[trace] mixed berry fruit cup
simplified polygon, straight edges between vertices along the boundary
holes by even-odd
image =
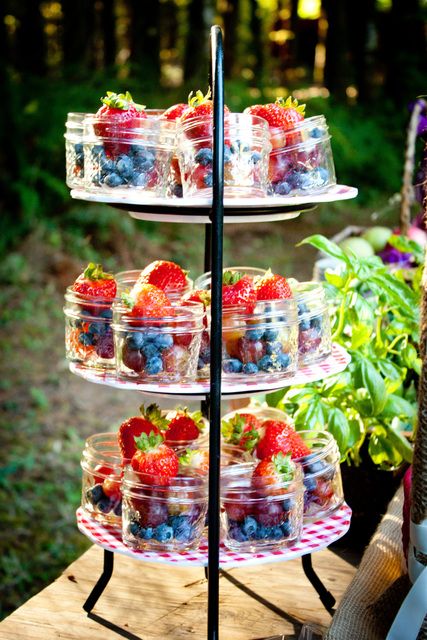
[[[315,520],[329,515],[342,505],[344,499],[340,466],[340,454],[335,440],[329,432],[321,431],[316,433],[312,431],[305,430],[298,433],[313,453],[294,460],[301,464],[304,476],[304,520]]]
[[[136,472],[128,465],[125,469],[122,487],[123,497],[122,535],[124,544],[134,549],[180,552],[198,548],[203,531],[208,505],[208,497],[207,476],[199,474],[179,476],[170,479],[167,485],[156,484],[156,478],[141,478],[141,474]]]
[[[122,458],[115,433],[100,433],[91,436],[86,440],[81,460],[82,474],[82,492],[81,507],[95,519],[103,523],[116,524],[121,527],[122,505],[121,478],[122,474]]]
[[[127,291],[131,290],[137,281],[141,273],[141,270],[129,270],[127,271],[120,272],[114,275],[117,285],[117,297],[120,298],[122,293],[126,293]],[[193,281],[186,276],[187,284],[185,288],[179,290],[171,288],[165,289],[165,292],[171,303],[176,303],[180,301],[181,297],[193,289]]]
[[[224,193],[226,197],[243,196],[265,196],[267,192],[268,157],[271,147],[267,122],[262,118],[245,114],[230,114],[225,115],[224,128]],[[212,131],[212,116],[201,116],[188,120],[177,128],[177,154],[180,170],[184,197],[199,196],[204,197],[212,195],[213,174],[212,170],[213,154]]]
[[[276,196],[299,195],[321,192],[325,190],[336,183],[335,171],[328,129],[324,116],[317,116],[303,120],[292,129],[285,131],[281,129],[270,129],[272,148],[269,161],[269,193]]]
[[[221,470],[221,514],[222,538],[226,547],[234,551],[255,552],[286,547],[292,545],[300,538],[302,530],[303,498],[304,489],[301,468],[297,466],[293,481],[282,482],[262,487],[254,484],[252,474],[255,464],[251,462],[227,467]]]
[[[66,358],[72,362],[78,363],[86,368],[101,372],[107,370],[114,369],[115,365],[114,352],[114,343],[112,327],[112,298],[102,298],[79,294],[68,287],[65,296],[64,312],[65,318],[65,336]]]
[[[120,303],[114,304],[114,320],[113,327],[116,357],[116,371],[119,378],[135,381],[168,383],[190,381],[196,379],[198,356],[203,328],[204,309],[202,304],[187,302],[186,306],[172,305],[166,309],[166,315],[162,317],[136,317],[129,315],[129,308]]]
[[[332,347],[331,336],[330,316],[323,285],[315,282],[301,282],[292,287],[297,305],[299,328],[298,343],[299,363],[305,365],[322,360],[330,355]]]
[[[298,362],[298,325],[295,301],[291,299],[273,301],[258,301],[252,313],[242,312],[242,307],[227,307],[223,309],[223,325],[222,329],[223,345],[223,370],[225,379],[234,380],[246,380],[250,378],[269,377],[284,377],[292,374],[296,371]]]
[[[148,196],[161,196],[165,195],[170,164],[175,141],[175,124],[153,117],[138,120],[138,127],[126,130],[117,130],[117,125],[111,124],[111,129],[103,123],[105,134],[102,138],[93,133],[97,123],[95,116],[84,120],[85,187],[89,190],[100,190],[108,192],[132,188],[141,191]]]
[[[83,136],[83,121],[89,114],[73,112],[67,114],[65,141],[66,163],[66,185],[71,188],[84,188],[84,159]]]

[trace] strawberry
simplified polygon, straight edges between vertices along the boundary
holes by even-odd
[[[171,121],[176,121],[182,116],[184,112],[190,108],[190,105],[187,103],[178,103],[173,105],[164,111],[164,113],[159,118],[164,119]]]
[[[187,287],[187,272],[182,269],[178,264],[170,261],[160,260],[155,260],[143,269],[138,279],[138,283],[144,283],[154,285],[165,291],[173,290],[179,293]]]
[[[287,492],[285,488],[280,484],[291,482],[294,477],[296,468],[295,464],[291,459],[291,454],[284,455],[281,451],[272,456],[261,460],[255,468],[252,475],[252,479],[253,485],[256,489],[261,490],[262,495],[281,495]]]
[[[203,474],[207,474],[209,470],[209,455],[208,451],[199,449],[191,450],[187,449],[185,453],[179,457],[179,467],[180,473],[187,474],[189,471]]]
[[[116,282],[112,274],[103,272],[102,265],[93,263],[89,263],[83,273],[79,275],[72,286],[72,290],[81,295],[109,299],[114,299],[116,295]]]
[[[221,432],[224,439],[227,443],[235,445],[252,452],[260,437],[259,430],[261,426],[261,423],[254,414],[246,413],[237,413],[228,421],[222,420],[221,425]]]
[[[102,488],[105,495],[111,499],[115,500],[119,500],[121,497],[121,477],[117,475],[111,474],[105,478],[102,484]]]
[[[311,451],[302,438],[298,433],[294,431],[293,433],[289,434],[289,450],[291,453],[292,459],[298,459],[311,453]]]
[[[255,307],[256,301],[256,295],[251,278],[238,272],[226,271],[223,275],[222,297],[223,307],[238,306],[248,313],[252,313]]]
[[[271,140],[273,148],[280,148],[292,144],[299,140],[293,138],[292,133],[287,136],[283,133],[293,128],[304,119],[305,105],[298,105],[298,101],[289,96],[286,101],[282,97],[278,97],[274,103],[270,103],[263,105],[254,105],[245,109],[244,112],[264,118],[268,122],[270,129],[274,130],[271,136]]]
[[[197,439],[204,428],[205,424],[201,412],[199,411],[190,414],[187,408],[183,408],[175,411],[173,416],[169,423],[169,425],[165,435],[165,442],[168,444],[175,441],[182,442],[189,442]]]
[[[211,304],[211,291],[202,289],[196,289],[188,292],[181,297],[181,303],[184,307],[188,302],[198,302],[203,304],[205,311]],[[203,318],[203,323],[206,328],[208,325],[208,320],[205,314]]]
[[[292,425],[282,421],[272,420],[265,420],[261,426],[263,433],[256,446],[256,455],[260,460],[269,458],[273,455],[280,452],[284,453],[288,453],[290,449],[289,435],[295,433],[294,429]]]
[[[292,298],[292,291],[285,277],[277,274],[273,274],[270,269],[266,273],[261,276],[256,276],[254,279],[254,283],[257,299],[262,301],[271,300],[279,300]]]
[[[105,138],[117,138],[130,139],[135,135],[128,130],[138,125],[138,119],[146,119],[145,106],[134,103],[131,95],[128,91],[124,94],[117,94],[108,90],[106,96],[100,99],[104,106],[101,106],[95,115],[95,120],[94,129],[95,135]]]
[[[189,93],[188,102],[189,108],[185,111],[183,113],[180,119],[181,124],[185,124],[195,118],[204,117],[206,118],[205,122],[198,124],[187,131],[187,136],[191,138],[204,138],[212,136],[213,114],[213,103],[211,99],[211,91],[209,87],[207,94],[204,96],[200,90],[196,91],[196,93],[193,97],[193,92]],[[224,113],[228,113],[230,111],[226,105],[224,107]]]
[[[167,315],[171,315],[170,302],[164,291],[155,285],[137,282],[129,293],[122,294],[122,298],[125,305],[129,307],[131,316],[138,317],[164,317]]]
[[[117,437],[122,456],[126,460],[130,460],[136,451],[135,438],[144,433],[148,435],[152,432],[157,434],[166,429],[168,425],[167,419],[162,416],[161,411],[156,404],[151,404],[145,410],[144,405],[140,406],[141,415],[132,417],[126,420],[120,425]]]
[[[149,435],[142,433],[135,441],[137,449],[131,460],[131,466],[140,476],[141,482],[151,485],[168,485],[171,479],[177,476],[179,465],[178,457],[174,451],[164,443],[163,436],[152,431]]]

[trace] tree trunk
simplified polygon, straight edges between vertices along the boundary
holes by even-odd
[[[375,10],[375,0],[361,0],[356,4],[349,4],[349,25],[351,25],[349,32],[352,59],[354,64],[354,79],[358,92],[358,98],[359,102],[364,102],[368,101],[371,93],[371,81],[372,75],[369,70],[368,57],[369,59],[368,45],[369,25],[373,23]]]
[[[236,54],[237,32],[239,13],[239,0],[229,0],[225,4],[225,9],[223,14],[224,36],[224,74],[226,78],[231,78],[233,74],[233,69],[235,62]]]
[[[264,64],[264,46],[262,34],[262,24],[261,19],[258,13],[259,9],[257,0],[250,0],[250,7],[251,11],[250,18],[250,30],[253,36],[253,40],[251,52],[254,59],[253,69],[254,73],[254,86],[262,85],[263,77],[262,79]]]
[[[45,58],[46,50],[46,45],[44,35],[44,24],[42,15],[40,11],[40,3],[36,0],[32,0],[29,2],[23,2],[19,4],[18,15],[20,25],[16,35],[17,49],[17,66],[18,70],[26,73],[37,75],[43,75],[46,68],[46,62]]]
[[[129,0],[131,16],[130,43],[131,56],[130,60],[132,64],[142,69],[143,73],[143,79],[149,84],[153,83],[158,84],[160,80],[160,46],[159,17],[160,11],[159,0]]]
[[[116,43],[115,20],[114,6],[115,4],[114,0],[103,0],[101,10],[101,28],[103,36],[103,50],[104,66],[108,68],[113,66],[115,64],[116,54]]]
[[[190,0],[188,7],[188,12],[187,23],[188,27],[185,50],[184,63],[184,81],[195,80],[200,80],[206,76],[207,66],[206,46],[207,32],[204,20],[204,0]]]
[[[348,42],[347,21],[347,3],[343,0],[323,0],[322,5],[325,11],[328,24],[328,28],[326,38],[326,56],[324,77],[326,86],[336,99],[345,99],[346,95],[346,89],[348,85],[348,65],[347,61],[348,53],[347,40]]]
[[[92,69],[94,60],[93,37],[95,25],[95,18],[94,3],[89,0],[62,0],[63,22],[63,57],[65,69],[80,70],[88,67]]]

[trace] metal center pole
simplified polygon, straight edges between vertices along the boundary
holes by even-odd
[[[212,295],[211,314],[211,352],[210,375],[210,447],[208,539],[209,546],[208,557],[208,640],[219,640],[219,564],[220,522],[219,518],[220,506],[220,432],[221,410],[222,336],[222,274],[223,252],[223,204],[224,182],[224,104],[222,32],[219,26],[212,26],[211,31],[211,78],[213,101],[213,193],[211,219],[212,226],[211,241],[211,291]]]

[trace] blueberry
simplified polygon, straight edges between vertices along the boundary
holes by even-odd
[[[264,332],[264,336],[263,336],[266,341],[271,341],[271,342],[275,341],[279,334],[279,331],[274,329],[268,329]]]
[[[241,361],[237,359],[228,359],[223,362],[223,371],[227,373],[239,373],[242,371],[243,365]]]
[[[265,355],[258,362],[258,366],[261,371],[270,371],[275,368],[275,366],[273,360],[271,356]]]
[[[203,359],[199,357],[198,359],[197,368],[199,370],[203,369],[205,367],[205,363]]]
[[[207,166],[212,164],[213,155],[212,150],[212,149],[207,147],[203,147],[197,152],[194,159],[196,163],[198,163],[202,165],[203,166]]]
[[[270,527],[269,537],[274,540],[279,540],[283,538],[283,533],[284,533],[281,527],[282,526],[277,525],[276,526]]]
[[[151,527],[143,528],[141,527],[139,535],[140,538],[147,540],[152,539],[154,536],[154,529]]]
[[[156,332],[152,331],[146,331],[145,334],[145,338],[146,342],[154,343],[155,342],[158,335],[160,335]]]
[[[203,179],[204,184],[208,187],[212,187],[213,181],[213,177],[212,172],[207,172]]]
[[[226,164],[231,162],[233,153],[231,150],[230,146],[226,145],[224,145],[224,163]]]
[[[249,362],[243,365],[243,369],[242,370],[244,374],[248,375],[252,375],[257,373],[259,369],[258,370],[258,366],[254,363]]]
[[[142,348],[144,344],[145,338],[144,334],[141,332],[132,332],[127,334],[125,340],[127,345],[129,349],[134,350],[138,350]]]
[[[81,320],[77,319],[70,319],[70,326],[73,328],[82,328],[83,324],[83,323]]]
[[[100,313],[100,317],[107,319],[111,319],[113,314],[112,309],[105,309]]]
[[[310,320],[308,319],[304,319],[299,322],[299,330],[302,331],[308,331],[310,328]]]
[[[174,533],[172,527],[168,526],[167,524],[163,523],[155,528],[154,533],[154,538],[160,542],[166,542],[170,541],[173,537]]]
[[[101,484],[97,484],[92,487],[92,488],[88,490],[86,494],[88,498],[93,504],[97,504],[101,499],[105,497]]]
[[[286,196],[287,195],[291,192],[292,188],[289,183],[285,181],[277,182],[274,186],[274,192],[278,195]]]
[[[103,333],[105,333],[105,327],[103,323],[97,322],[93,322],[89,324],[87,331],[87,333],[91,334],[92,336],[99,335]]]
[[[91,334],[87,333],[81,333],[78,339],[80,343],[81,344],[85,346],[91,346],[93,343],[93,338]]]
[[[91,154],[94,159],[98,159],[105,158],[105,152],[102,144],[98,145],[94,145],[91,150]]]
[[[281,370],[284,370],[288,368],[290,364],[291,360],[289,354],[285,353],[281,353],[277,355],[276,363],[277,367]]]
[[[78,143],[74,144],[74,149],[76,154],[80,154],[83,153],[83,144],[81,143]]]
[[[143,164],[148,163],[150,170],[154,166],[155,160],[155,154],[147,149],[139,145],[131,145],[131,154],[133,155],[135,167],[139,167]]]
[[[282,352],[283,346],[281,342],[280,341],[277,341],[273,342],[267,342],[266,345],[266,354],[269,355],[278,354]]]
[[[208,347],[204,347],[206,348],[201,349],[199,354],[199,358],[201,359],[203,363],[208,364],[210,363],[210,348]]]
[[[132,186],[140,187],[144,187],[147,185],[148,181],[148,176],[146,173],[137,171],[132,174],[130,182]]]
[[[329,174],[328,170],[323,167],[319,167],[317,170],[318,172],[321,183],[321,184],[325,184],[329,179]]]
[[[189,521],[184,517],[179,524],[174,528],[174,536],[177,541],[188,542],[195,538],[195,532],[193,527]]]
[[[243,523],[241,528],[243,532],[248,538],[252,538],[256,537],[256,534],[258,526],[256,519],[250,516],[246,516]]]
[[[307,305],[303,303],[299,304],[298,305],[298,314],[299,316],[309,312],[309,309]]]
[[[140,532],[141,528],[138,522],[136,521],[131,521],[130,525],[129,526],[129,533],[135,537],[138,537]]]
[[[289,537],[291,533],[291,524],[289,520],[287,520],[281,524],[281,530],[284,537]]]
[[[256,534],[256,539],[260,540],[263,539],[267,539],[269,536],[269,528],[263,525],[258,525],[257,531]]]
[[[160,354],[159,355],[159,350],[155,344],[151,342],[146,342],[142,345],[141,350],[141,352],[147,359],[158,358]]]
[[[122,177],[116,173],[112,172],[113,173],[108,173],[105,177],[103,182],[107,186],[113,188],[120,186],[124,184],[124,181]]]
[[[316,127],[312,129],[310,133],[310,136],[314,138],[320,138],[325,134],[324,129],[323,129],[319,127]]]
[[[311,492],[315,490],[317,485],[316,479],[308,476],[304,476],[303,483],[305,488],[307,492]]]
[[[171,348],[173,345],[173,337],[169,334],[158,334],[155,339],[154,344],[160,351]]]
[[[260,152],[254,151],[251,156],[251,160],[253,164],[256,164],[261,160],[262,156]]]
[[[233,524],[233,525],[229,527],[229,535],[230,537],[238,542],[242,542],[247,541],[247,537],[238,524]]]
[[[320,316],[315,317],[311,318],[310,323],[310,327],[315,330],[320,331],[322,323],[322,317]]]
[[[284,512],[289,512],[292,508],[294,505],[294,500],[291,498],[285,498],[282,503],[282,508]]]
[[[180,198],[184,197],[183,196],[183,188],[181,184],[175,183],[173,187],[172,192],[173,196]]]
[[[315,181],[312,175],[308,173],[301,173],[299,177],[298,183],[296,186],[302,190],[307,190],[311,189],[316,186]]]
[[[115,506],[113,511],[116,516],[121,517],[122,515],[122,501],[120,500]]]
[[[145,369],[146,374],[151,375],[155,375],[163,371],[163,363],[161,358],[159,357],[153,357],[148,360],[146,364]]]
[[[251,341],[257,341],[261,339],[264,333],[263,329],[258,329],[254,328],[256,329],[248,329],[245,333],[245,338],[246,338]]]
[[[323,461],[319,460],[304,465],[304,472],[308,474],[315,474],[319,473],[325,468],[325,464]]]
[[[99,165],[100,170],[101,174],[101,177],[105,178],[106,175],[115,171],[115,165],[113,161],[104,156],[100,158]]]
[[[98,501],[98,502],[96,506],[102,513],[109,513],[111,510],[113,505],[111,501],[108,497],[105,497]]]

